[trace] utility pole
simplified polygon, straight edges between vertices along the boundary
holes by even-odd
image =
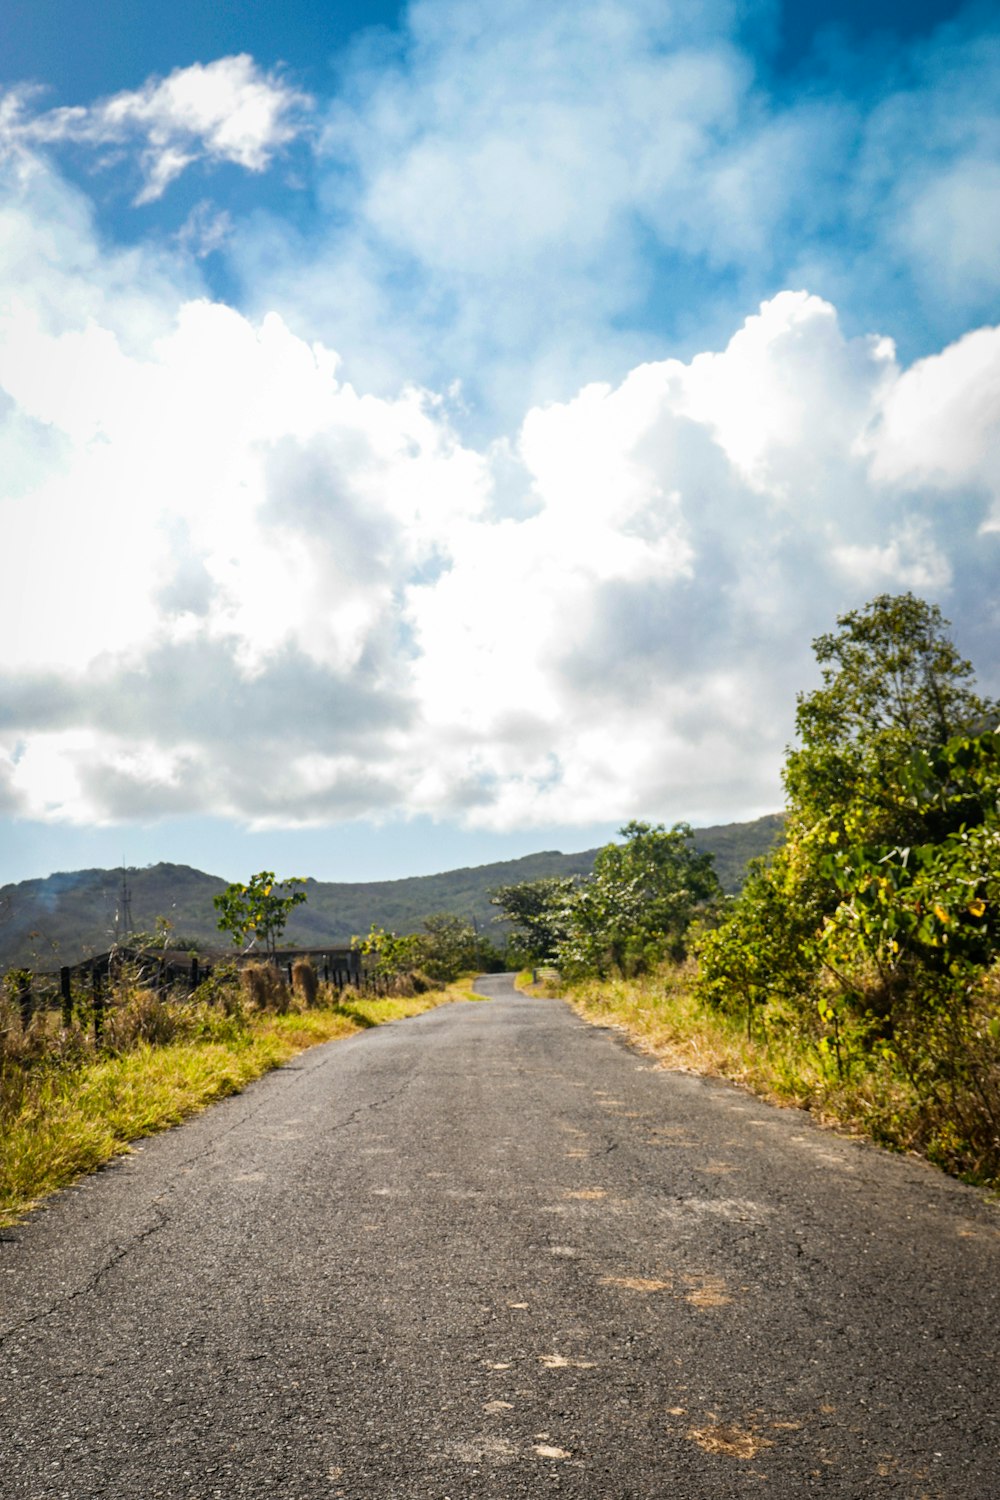
[[[121,871],[121,885],[115,921],[115,935],[116,945],[123,946],[129,935],[135,931],[131,911],[131,894],[127,879],[127,870],[123,860]]]

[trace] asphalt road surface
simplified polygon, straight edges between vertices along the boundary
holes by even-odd
[[[482,981],[490,1003],[456,1005],[317,1049],[56,1198],[0,1242],[0,1498],[260,1500],[451,1500],[559,1495],[604,1500],[827,1496],[992,1500],[1000,1494],[998,1387],[1000,1232],[997,1211],[929,1168],[823,1132],[797,1111],[772,1109],[728,1085],[662,1070],[611,1033],[586,1026],[560,1003],[522,998],[503,977]]]

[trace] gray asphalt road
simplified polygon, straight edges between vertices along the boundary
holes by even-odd
[[[1000,1330],[998,1216],[972,1192],[917,1164],[823,1133],[797,1112],[773,1110],[726,1085],[659,1070],[612,1034],[585,1026],[558,1002],[520,999],[498,978],[482,982],[492,1003],[452,1006],[315,1051],[57,1198],[0,1243],[0,1496],[86,1500],[271,1497],[275,1500],[577,1496],[605,1500],[747,1496],[928,1497],[988,1500],[1000,1493],[1000,1433],[995,1360]]]

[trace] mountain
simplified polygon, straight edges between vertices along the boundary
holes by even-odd
[[[592,870],[596,849],[574,854],[546,851],[516,859],[427,876],[359,883],[306,881],[307,903],[294,911],[284,934],[288,944],[315,947],[343,945],[375,924],[399,932],[418,930],[424,917],[447,910],[475,920],[487,932],[496,914],[488,899],[490,889],[546,876],[585,875]],[[0,887],[0,970],[22,965],[43,973],[108,949],[122,926],[123,871],[90,869]],[[172,923],[172,942],[212,949],[223,945],[211,899],[227,882],[187,866],[163,863],[125,871],[133,931],[153,931],[160,916]],[[766,852],[780,837],[782,815],[774,814],[756,820],[695,830],[696,847],[713,854],[720,881],[728,892],[738,891],[748,859]]]

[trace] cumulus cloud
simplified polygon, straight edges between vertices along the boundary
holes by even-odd
[[[543,7],[503,0],[425,0],[411,7],[395,48],[360,50],[344,70],[337,96],[319,109],[315,165],[320,221],[315,233],[291,238],[273,221],[240,238],[232,250],[255,312],[279,308],[294,327],[320,333],[343,352],[352,376],[370,388],[389,389],[408,376],[443,389],[458,376],[486,425],[509,429],[529,403],[567,398],[584,379],[617,378],[651,352],[650,328],[688,355],[723,337],[747,310],[782,286],[806,284],[844,306],[853,319],[902,338],[919,354],[939,347],[994,310],[999,271],[990,228],[996,223],[998,48],[980,10],[898,50],[891,69],[852,55],[795,91],[780,89],[746,46],[746,18],[762,7],[683,6],[555,0]]]
[[[8,171],[4,277],[11,293],[0,317],[0,440],[5,538],[19,581],[0,595],[0,774],[5,802],[27,817],[85,822],[211,812],[262,827],[414,813],[496,829],[614,820],[636,814],[709,821],[773,808],[796,692],[810,681],[810,638],[877,589],[917,588],[940,600],[966,639],[987,619],[998,534],[988,529],[997,482],[999,330],[984,329],[907,368],[884,337],[848,337],[828,301],[785,290],[696,357],[639,363],[618,381],[583,384],[567,400],[530,407],[508,440],[477,446],[458,434],[452,399],[413,385],[375,396],[347,381],[333,349],[301,338],[275,313],[254,319],[174,283],[164,262],[101,249],[77,198],[41,165]]]
[[[0,803],[27,817],[83,823],[209,813],[261,827],[416,814],[499,830],[653,817],[714,821],[773,809],[797,692],[814,680],[809,640],[877,591],[911,588],[940,602],[994,693],[997,548],[1000,544],[1000,328],[968,326],[905,358],[856,290],[903,284],[968,320],[995,272],[964,229],[994,202],[986,90],[996,61],[960,26],[905,58],[875,103],[830,85],[794,102],[771,97],[736,43],[734,6],[451,0],[420,0],[399,49],[354,57],[315,137],[321,221],[300,233],[260,214],[251,227],[205,199],[161,245],[116,249],[95,227],[91,205],[56,172],[49,146],[72,140],[110,150],[139,142],[147,199],[195,158],[259,170],[302,129],[308,101],[243,57],[185,70],[88,109],[42,113],[8,96],[0,125],[15,147],[0,164],[0,512],[17,582],[0,593]],[[202,278],[209,255],[243,271],[245,298],[238,308],[211,297]],[[648,332],[660,307],[677,334],[672,342]]]
[[[171,182],[196,160],[232,162],[251,172],[261,172],[269,164],[275,152],[292,141],[304,128],[304,115],[312,101],[274,73],[262,73],[250,55],[242,54],[174,70],[166,79],[149,79],[142,88],[117,94],[90,106],[63,107],[39,113],[30,113],[31,96],[9,97],[3,121],[3,136],[9,141],[53,145],[71,141],[103,149],[138,140],[144,182],[135,201],[142,204],[159,198]]]
[[[559,392],[567,369],[603,371],[615,343],[623,369],[633,341],[612,331],[651,290],[644,250],[658,238],[692,244],[690,184],[716,149],[744,123],[752,71],[726,38],[730,7],[702,7],[684,23],[675,7],[556,2],[540,9],[509,0],[495,6],[436,0],[410,8],[402,61],[360,54],[324,115],[315,158],[324,229],[312,244],[289,244],[274,224],[242,238],[233,251],[255,303],[279,306],[297,326],[311,325],[349,349],[352,371],[367,384],[391,384],[404,372],[444,386],[458,375],[479,398],[503,404],[508,391],[539,400]],[[741,231],[721,202],[715,216],[737,237]]]
[[[976,329],[937,355],[918,362],[894,381],[883,405],[877,425],[868,440],[875,478],[885,482],[928,485],[940,492],[962,497],[970,484],[993,500],[991,526],[1000,526],[1000,327]]]

